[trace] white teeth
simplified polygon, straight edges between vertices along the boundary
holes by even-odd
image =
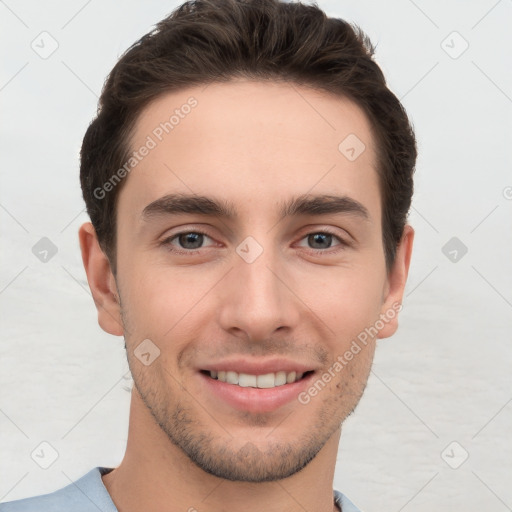
[[[257,376],[253,375],[246,374],[240,373],[239,376],[239,383],[238,381],[239,386],[244,387],[257,387]]]
[[[226,374],[226,382],[230,384],[239,384],[239,376],[236,372],[232,371],[227,371]]]
[[[296,373],[297,372],[293,371],[287,374],[287,383],[290,383],[295,382],[296,378]]]
[[[275,374],[273,373],[268,373],[270,374],[259,375],[257,378],[257,387],[260,388],[271,388],[275,387]]]
[[[275,374],[275,386],[278,386],[286,384],[287,380],[286,372],[282,371],[280,371]]]
[[[279,371],[275,373],[270,373],[258,376],[244,373],[239,373],[232,371],[209,371],[210,377],[229,384],[238,385],[242,387],[267,388],[271,388],[287,384],[293,383],[299,380],[303,377],[303,373]]]

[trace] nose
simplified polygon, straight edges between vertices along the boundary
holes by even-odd
[[[256,260],[249,263],[235,253],[234,258],[234,268],[227,274],[222,287],[218,316],[220,325],[225,330],[240,337],[241,332],[248,340],[258,342],[269,338],[278,330],[293,330],[298,324],[300,317],[300,310],[301,302],[293,292],[293,284],[290,274],[270,250],[265,250]]]

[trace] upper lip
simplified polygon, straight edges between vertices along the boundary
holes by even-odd
[[[208,371],[231,371],[253,375],[261,375],[283,371],[288,373],[294,371],[298,373],[303,373],[316,370],[312,365],[281,358],[268,359],[246,358],[234,358],[212,363],[210,363],[200,367],[199,370]]]

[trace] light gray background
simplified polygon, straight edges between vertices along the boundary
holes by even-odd
[[[317,3],[329,13],[359,24],[377,45],[377,58],[397,96],[401,98],[415,126],[420,148],[411,221],[416,230],[415,247],[399,332],[392,339],[380,340],[366,393],[356,412],[344,425],[334,485],[366,511],[512,511],[512,379],[511,374],[512,352],[512,184],[511,161],[512,106],[512,1],[322,1]],[[48,1],[0,1],[1,62],[0,89],[1,116],[0,195],[1,248],[0,303],[2,315],[0,385],[0,500],[5,501],[58,489],[98,465],[119,465],[126,444],[130,380],[122,340],[108,335],[99,328],[80,257],[76,230],[86,219],[78,181],[78,153],[86,127],[93,116],[103,81],[121,53],[175,7],[179,2]],[[41,58],[30,46],[46,30],[60,45],[48,59]],[[58,253],[45,263],[36,258],[31,248],[44,236],[58,247]],[[59,453],[56,461],[45,471],[31,457],[32,452],[40,453],[45,440]],[[469,249],[453,263],[441,250],[455,236]],[[46,457],[51,457],[51,449],[43,447]]]

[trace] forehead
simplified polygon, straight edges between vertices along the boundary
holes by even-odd
[[[224,198],[236,204],[241,216],[255,206],[270,214],[275,205],[284,203],[291,197],[310,193],[347,195],[365,204],[374,220],[380,219],[380,198],[376,168],[375,148],[370,125],[362,110],[350,100],[314,89],[289,83],[237,80],[189,88],[160,96],[145,108],[137,121],[131,141],[131,150],[138,153],[120,195],[120,205],[128,201],[132,216],[139,215],[147,204],[167,194],[178,193],[206,195]]]

